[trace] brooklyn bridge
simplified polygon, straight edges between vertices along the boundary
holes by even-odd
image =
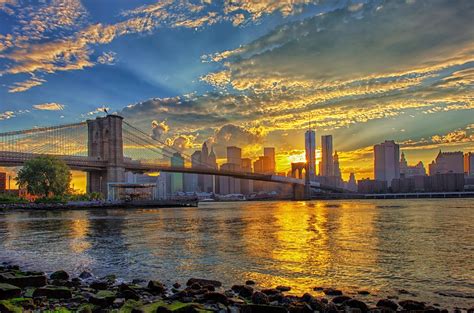
[[[44,155],[50,155],[60,158],[73,170],[85,171],[87,175],[87,191],[106,193],[108,184],[125,182],[125,173],[129,171],[134,173],[163,172],[186,173],[222,176],[259,181],[272,182],[292,185],[294,199],[306,199],[310,197],[311,189],[334,192],[344,192],[344,190],[330,186],[326,186],[316,181],[310,181],[308,177],[301,179],[285,176],[236,171],[228,171],[209,167],[204,164],[198,167],[178,167],[170,166],[166,161],[178,150],[154,138],[142,130],[130,124],[119,115],[108,115],[83,122],[72,124],[38,128],[0,133],[0,166],[11,167],[23,166],[24,162],[33,158]],[[187,162],[191,163],[191,156],[181,153]]]

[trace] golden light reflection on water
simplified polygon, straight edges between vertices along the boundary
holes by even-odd
[[[336,279],[337,275],[334,262],[344,261],[355,266],[376,266],[377,256],[371,249],[376,243],[376,238],[374,234],[373,220],[376,216],[373,212],[369,213],[358,219],[354,219],[352,215],[341,214],[344,210],[359,209],[351,204],[344,204],[333,207],[322,202],[279,202],[272,205],[275,219],[267,219],[271,226],[271,232],[262,233],[261,224],[248,224],[244,233],[246,252],[254,257],[264,260],[268,260],[269,266],[267,271],[246,271],[245,276],[259,282],[262,286],[270,288],[279,285],[288,285],[292,287],[291,293],[296,294],[307,292],[313,292],[314,286],[326,286],[330,285],[342,287]],[[361,276],[368,274],[353,272],[352,275]],[[365,240],[350,240],[355,237],[367,239]],[[272,272],[279,273],[275,276]],[[248,210],[252,210],[251,205]],[[354,286],[345,286],[349,288]]]
[[[70,236],[73,238],[70,242],[71,250],[76,253],[81,253],[88,249],[91,245],[87,238],[87,233],[90,225],[89,220],[85,219],[75,219],[71,221],[70,230],[71,228]]]

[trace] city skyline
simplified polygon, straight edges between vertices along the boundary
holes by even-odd
[[[0,128],[4,131],[80,121],[103,114],[100,108],[107,107],[109,112],[117,112],[148,133],[190,154],[206,141],[213,145],[219,162],[225,159],[225,148],[231,145],[241,146],[244,156],[257,159],[264,147],[275,147],[276,167],[281,171],[289,170],[291,162],[304,161],[304,133],[307,129],[307,117],[311,117],[318,136],[333,135],[344,180],[353,172],[359,177],[373,178],[372,145],[388,138],[398,142],[409,160],[422,161],[427,167],[441,149],[445,151],[474,151],[472,80],[473,63],[472,46],[474,31],[468,26],[474,9],[471,1],[392,1],[324,1],[316,3],[276,1],[273,6],[246,6],[244,1],[232,4],[179,2],[134,3],[119,1],[113,9],[103,2],[71,1],[56,6],[48,1],[24,4],[14,0],[0,4],[0,17],[4,22],[0,31]],[[405,27],[416,28],[417,32],[407,32]]]

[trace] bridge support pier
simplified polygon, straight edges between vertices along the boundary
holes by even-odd
[[[88,192],[100,192],[106,199],[108,195],[107,187],[108,183],[121,183],[125,181],[125,173],[123,151],[122,122],[123,118],[116,115],[108,115],[105,117],[87,121],[88,129],[88,156],[107,161],[107,168],[103,171],[88,172]]]
[[[295,184],[293,186],[293,200],[309,200],[310,198],[310,197],[307,192],[307,189],[305,185]]]

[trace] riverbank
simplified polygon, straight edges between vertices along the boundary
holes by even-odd
[[[193,200],[151,200],[149,201],[74,201],[63,203],[31,203],[33,202],[25,203],[14,203],[0,204],[0,210],[70,210],[93,209],[120,208],[138,208],[153,207],[157,208],[168,207],[197,207],[199,201]]]
[[[405,312],[411,311],[437,313],[449,312],[435,304],[431,304],[418,300],[400,300],[396,297],[381,299],[374,305],[364,303],[364,297],[370,293],[366,291],[359,291],[359,297],[346,296],[338,289],[323,287],[315,287],[314,292],[325,296],[316,297],[308,293],[301,296],[288,295],[287,292],[291,290],[291,286],[275,286],[275,288],[259,289],[253,281],[239,282],[232,286],[223,286],[220,281],[197,278],[191,278],[183,285],[176,281],[172,286],[167,286],[158,280],[144,280],[136,279],[130,282],[122,282],[112,275],[99,278],[88,272],[83,272],[75,277],[62,270],[50,273],[22,271],[19,266],[3,264],[0,268],[0,312],[113,312],[129,313],[150,312],[244,312],[250,313],[269,312],[281,313],[290,312],[390,312]],[[474,308],[457,308],[455,312],[474,312]],[[399,291],[405,295],[408,291]]]

